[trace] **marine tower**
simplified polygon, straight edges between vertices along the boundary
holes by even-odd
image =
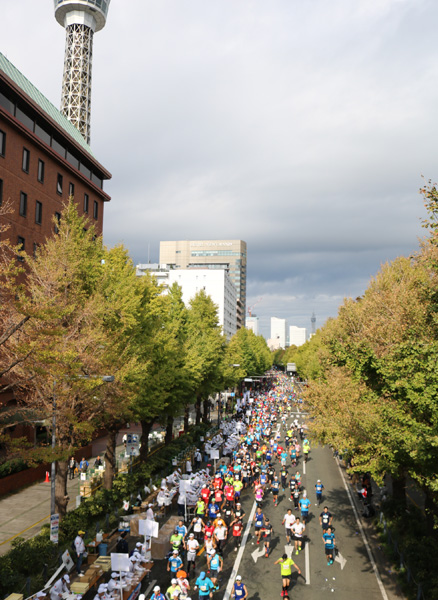
[[[61,104],[61,111],[75,126],[80,132],[88,144],[90,143],[90,126],[93,40],[94,33],[105,27],[110,0],[54,0],[55,18],[66,30],[66,40]]]

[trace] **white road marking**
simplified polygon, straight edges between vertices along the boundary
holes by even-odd
[[[157,582],[157,580],[153,580],[149,585],[147,589],[144,594],[145,594],[146,599],[148,597],[151,591],[156,584]]]
[[[339,551],[338,551],[335,557],[335,561],[340,563],[342,571],[347,561],[342,555]]]
[[[365,533],[356,508],[351,494],[351,491],[346,482],[341,468],[339,463],[339,459],[336,458],[337,465],[345,488],[347,492],[349,499],[351,505],[354,513],[357,524],[359,529],[371,563],[373,568],[382,597],[385,600],[389,600],[387,595],[379,572],[370,547],[365,535]]]
[[[253,522],[255,511],[256,511],[257,503],[254,501],[253,505],[248,521],[242,541],[241,546],[239,550],[235,561],[233,567],[227,587],[222,600],[229,600],[238,571],[248,537],[252,522]]]
[[[310,586],[310,555],[309,548],[309,544],[308,540],[305,544],[305,549],[304,547],[305,553],[305,560],[306,580],[306,584]]]
[[[257,548],[251,555],[255,563],[257,563],[258,558],[265,555],[265,551],[264,547],[260,548]]]

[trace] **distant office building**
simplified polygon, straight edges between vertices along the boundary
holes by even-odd
[[[294,345],[298,347],[304,344],[307,340],[307,332],[306,328],[303,328],[295,326],[289,326],[289,344],[290,346]]]
[[[286,329],[287,325],[286,323],[286,319],[283,319],[275,317],[271,317],[271,331],[270,340],[273,341],[278,340],[278,344],[277,348],[286,348]]]
[[[246,322],[245,324],[246,328],[252,331],[255,335],[259,335],[259,319],[256,315],[249,317],[246,318]]]
[[[228,340],[237,332],[237,291],[226,270],[222,269],[170,269],[168,265],[148,264],[138,264],[136,268],[136,274],[140,276],[148,272],[156,278],[158,283],[164,285],[166,289],[176,283],[182,288],[182,299],[187,306],[190,301],[199,291],[204,290],[217,307],[218,322]]]
[[[175,269],[208,269],[217,270],[223,269],[227,271],[237,291],[238,309],[238,319],[237,328],[243,327],[244,321],[244,316],[246,312],[246,287],[247,265],[247,249],[246,242],[239,240],[211,240],[191,241],[185,240],[183,241],[166,241],[160,242],[160,251],[159,260],[160,264],[166,264]]]

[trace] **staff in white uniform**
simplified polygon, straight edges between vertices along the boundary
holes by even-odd
[[[50,594],[51,600],[62,600],[62,595],[66,592],[70,592],[70,579],[68,574],[65,574],[62,578],[57,581],[51,589]]]

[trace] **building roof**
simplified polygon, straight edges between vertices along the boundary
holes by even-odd
[[[82,147],[84,151],[94,158],[94,156],[90,147],[82,136],[77,128],[35,87],[10,61],[0,52],[0,69],[22,90],[70,136]]]

